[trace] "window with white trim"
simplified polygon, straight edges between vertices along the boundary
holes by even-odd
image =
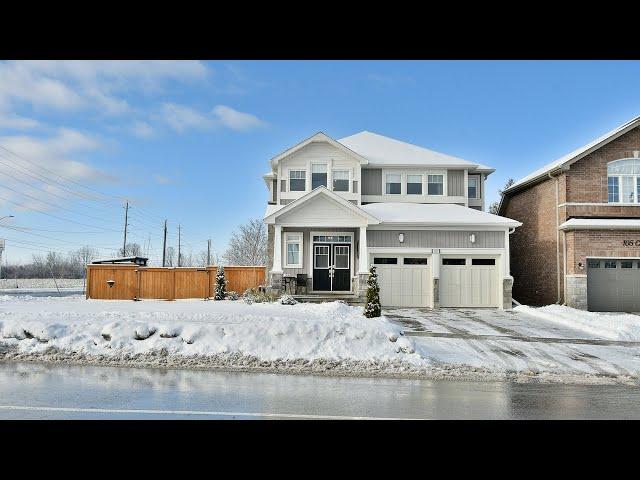
[[[386,174],[386,183],[385,194],[401,194],[401,184],[402,178],[401,174]]]
[[[444,175],[440,174],[431,174],[427,176],[428,183],[427,184],[427,191],[428,195],[440,195],[440,196],[444,195]]]
[[[473,176],[469,176],[468,179],[468,198],[473,199],[479,198],[478,197],[478,177]]]
[[[285,266],[291,268],[302,268],[303,242],[303,234],[299,232],[287,232],[285,235]]]
[[[348,192],[349,190],[349,170],[332,170],[333,191]]]
[[[640,159],[631,158],[612,161],[607,166],[607,177],[608,203],[635,204],[640,203],[639,199],[640,195]]]
[[[408,174],[407,176],[406,193],[409,195],[422,195],[422,180],[423,176],[419,174]]]
[[[305,191],[306,175],[306,170],[289,170],[289,191]]]
[[[327,164],[312,164],[312,190],[320,186],[327,187]]]

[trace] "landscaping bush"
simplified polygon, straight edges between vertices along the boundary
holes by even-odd
[[[371,266],[367,282],[366,301],[364,309],[364,315],[369,318],[381,317],[381,307],[379,295],[379,287],[377,279],[376,266]]]
[[[280,297],[279,302],[283,305],[294,305],[298,303],[293,297],[293,296],[286,294],[285,294]]]
[[[233,291],[230,291],[226,293],[226,297],[224,297],[228,300],[235,301],[239,299],[239,296],[237,292]]]

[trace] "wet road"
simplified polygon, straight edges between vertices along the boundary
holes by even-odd
[[[58,366],[21,363],[0,363],[0,419],[361,419],[640,419],[640,389],[626,386],[592,386],[545,384],[518,384],[506,382],[470,382],[322,377],[201,371],[141,369],[109,367]]]

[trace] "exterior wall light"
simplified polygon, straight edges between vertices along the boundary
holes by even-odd
[[[473,244],[476,242],[476,238],[475,234],[471,234],[469,238],[470,242]]]
[[[405,234],[401,233],[398,235],[398,239],[400,243],[403,243],[404,241],[404,235]]]

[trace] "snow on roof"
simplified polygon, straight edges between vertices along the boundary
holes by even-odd
[[[263,218],[265,218],[271,215],[276,212],[282,208],[283,208],[287,205],[280,205],[268,204],[266,208],[265,213]]]
[[[395,203],[372,203],[361,206],[362,209],[379,219],[384,223],[412,223],[424,225],[457,225],[461,226],[472,225],[510,227],[516,227],[522,225],[518,221],[458,205],[452,204],[426,204],[393,202]]]
[[[560,229],[564,230],[581,229],[640,229],[640,219],[634,219],[630,218],[620,219],[615,218],[607,219],[600,219],[590,218],[584,219],[572,218],[560,225]]]
[[[373,165],[379,164],[384,165],[453,165],[494,172],[492,168],[421,147],[367,131],[358,133],[338,140],[338,142],[365,158]]]
[[[504,192],[509,192],[524,184],[537,178],[545,175],[576,159],[580,158],[596,148],[602,146],[621,134],[626,130],[635,127],[640,120],[640,115],[585,145],[544,166],[519,180]]]

